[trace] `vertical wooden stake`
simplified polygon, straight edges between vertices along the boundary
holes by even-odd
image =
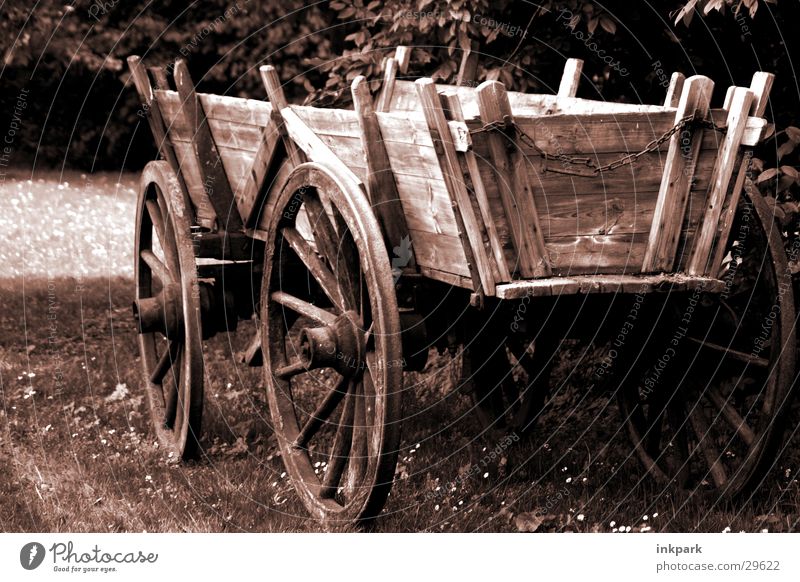
[[[557,95],[560,98],[575,98],[579,84],[584,61],[580,59],[570,58],[566,62]]]
[[[376,108],[379,112],[386,112],[390,110],[395,84],[397,72],[397,61],[393,58],[388,58],[386,62],[383,81]]]
[[[750,115],[757,117],[764,117],[770,93],[774,83],[775,75],[773,74],[759,71],[754,74],[751,82],[750,89],[755,94],[755,100]]]
[[[158,152],[163,155],[170,165],[178,180],[184,199],[184,206],[190,214],[190,220],[194,223],[196,219],[194,205],[190,196],[190,192],[182,174],[180,165],[171,143],[168,138],[167,131],[163,118],[146,70],[140,57],[131,55],[127,60],[135,86],[143,107],[146,112],[147,120],[154,138]]]
[[[406,46],[398,46],[395,51],[394,59],[396,60],[398,68],[399,73],[404,76],[407,75],[410,62],[411,52],[411,48]]]
[[[690,194],[692,178],[699,155],[702,138],[702,129],[678,131],[671,137],[665,161],[663,174],[641,272],[672,271],[682,227]],[[675,117],[675,124],[691,113],[700,118],[705,118],[708,113],[710,100],[714,84],[709,78],[702,76],[692,76],[685,82]],[[685,131],[690,131],[688,140]]]
[[[687,267],[687,272],[691,275],[702,275],[717,276],[711,263],[714,257],[713,246],[720,224],[720,219],[723,207],[726,202],[731,208],[735,208],[740,192],[729,192],[729,185],[735,166],[748,116],[755,98],[753,93],[748,88],[735,88],[727,120],[727,131],[713,170],[710,188],[706,198],[706,210],[697,233]]]
[[[287,135],[283,117],[281,114],[281,110],[289,106],[284,94],[276,69],[271,65],[266,65],[259,68],[262,80],[268,95],[268,98],[272,107],[271,116],[275,124],[281,133],[285,149],[289,158],[293,164],[298,165],[305,161],[305,156]]]
[[[461,86],[473,84],[477,75],[479,43],[473,41],[470,48],[462,52],[462,57],[457,77],[457,85]]]
[[[451,201],[459,230],[475,291],[481,290],[488,295],[494,295],[495,283],[483,243],[479,226],[473,211],[468,191],[464,182],[460,164],[451,136],[441,101],[433,81],[427,77],[416,81],[416,85],[425,117],[438,158],[441,170]]]
[[[359,76],[354,79],[351,88],[355,111],[358,117],[362,149],[365,153],[368,174],[367,179],[367,190],[370,202],[382,227],[389,252],[404,239],[411,240],[392,170],[370,94],[367,79],[363,76]],[[413,254],[408,266],[414,266]]]
[[[685,80],[685,76],[679,72],[674,72],[671,77],[664,104],[665,107],[678,107]]]
[[[199,204],[210,203],[217,217],[219,226],[226,231],[243,231],[243,224],[234,200],[233,192],[201,104],[198,98],[185,61],[179,58],[175,63],[174,78],[181,105],[181,111],[191,132],[192,144],[201,174],[206,197]]]
[[[494,169],[498,179],[498,189],[518,257],[520,273],[524,278],[549,276],[551,272],[540,224],[526,170],[526,161],[515,141],[515,130],[507,127],[505,132],[493,131],[488,133],[487,138]],[[497,81],[486,81],[477,87],[481,121],[485,124],[494,123],[513,122],[513,115],[504,84]],[[513,148],[510,156],[506,148]]]
[[[494,275],[497,282],[511,282],[511,275],[507,263],[503,247],[496,227],[495,220],[479,168],[477,157],[472,150],[468,149],[463,155],[472,187],[481,215],[494,260]],[[456,93],[443,95],[443,100],[452,120],[464,122],[465,120],[460,101]]]

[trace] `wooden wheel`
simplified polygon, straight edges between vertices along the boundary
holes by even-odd
[[[203,394],[203,360],[198,285],[189,223],[177,177],[165,161],[148,163],[143,172],[138,200],[135,243],[135,275],[136,295],[133,309],[139,328],[139,346],[153,423],[161,445],[176,459],[188,458],[196,452],[202,414]]]
[[[619,387],[619,401],[636,454],[653,476],[722,499],[752,491],[762,480],[781,441],[783,418],[793,381],[795,350],[793,327],[795,310],[787,261],[781,235],[765,202],[758,193],[741,201],[728,245],[728,253],[720,278],[727,283],[724,294],[690,293],[665,308],[646,348],[635,347],[630,371]]]
[[[266,384],[274,428],[286,468],[303,503],[314,516],[327,522],[353,522],[375,516],[382,509],[393,480],[399,442],[402,377],[400,323],[390,263],[377,222],[360,187],[320,164],[306,163],[296,167],[268,205],[268,236],[262,287],[261,318]]]

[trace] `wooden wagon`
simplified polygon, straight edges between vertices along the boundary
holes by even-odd
[[[594,375],[612,378],[634,449],[650,473],[677,486],[708,489],[721,496],[737,495],[758,485],[780,439],[781,415],[789,396],[794,366],[794,308],[785,249],[768,207],[747,179],[750,151],[768,132],[764,115],[773,75],[757,72],[750,87],[730,87],[722,108],[709,107],[714,83],[706,77],[674,74],[664,105],[628,105],[575,98],[582,62],[569,60],[557,95],[515,93],[494,80],[468,87],[475,55],[465,54],[457,86],[435,85],[430,79],[404,80],[409,51],[402,47],[385,64],[385,76],[375,101],[361,76],[352,85],[353,110],[288,105],[273,67],[261,67],[268,102],[196,93],[183,61],[176,62],[172,80],[162,68],[146,69],[136,56],[128,63],[163,160],[149,163],[143,173],[137,214],[135,315],[139,324],[141,353],[156,432],[173,457],[188,457],[197,451],[203,403],[203,339],[236,329],[239,319],[257,318],[259,331],[246,353],[250,364],[262,364],[274,429],[288,473],[308,510],[319,519],[353,521],[375,517],[383,507],[394,475],[400,436],[404,371],[422,369],[430,347],[466,345],[476,408],[487,426],[530,428],[546,398],[547,373],[560,337],[568,337],[588,300],[624,307],[588,311],[612,315],[610,348]],[[530,381],[509,388],[510,368],[523,367]]]

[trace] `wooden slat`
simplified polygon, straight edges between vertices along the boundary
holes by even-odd
[[[234,195],[239,212],[246,225],[250,225],[259,206],[259,202],[271,182],[270,177],[275,175],[279,163],[285,156],[285,149],[281,140],[280,132],[274,121],[271,119],[263,130],[257,152],[252,157],[252,163],[242,179],[234,183]]]
[[[396,61],[398,66],[398,70],[401,75],[407,75],[410,62],[411,52],[411,47],[401,45],[401,46],[396,47],[394,58]]]
[[[558,98],[574,98],[576,95],[582,72],[584,62],[580,59],[570,58],[566,62],[562,76],[557,94]]]
[[[460,86],[468,85],[473,87],[477,74],[479,51],[480,46],[478,42],[473,41],[469,49],[463,50],[456,83]]]
[[[741,192],[744,187],[752,157],[741,154],[737,158],[735,165],[739,168],[736,179],[731,189],[731,195],[726,197],[720,217],[719,232],[715,245],[714,256],[708,271],[716,274],[721,268],[727,250],[726,246],[735,216],[737,207]]]
[[[677,132],[671,137],[647,248],[641,269],[642,272],[671,271],[675,262],[675,255],[689,197],[692,177],[700,152],[702,129],[695,129],[689,138],[690,143],[686,143],[686,136],[684,131]],[[707,115],[714,84],[708,77],[694,76],[686,81],[674,119],[674,124],[688,115],[694,115],[703,118]]]
[[[706,210],[687,265],[687,272],[691,275],[704,275],[711,272],[714,266],[710,264],[713,257],[713,245],[719,226],[723,205],[729,196],[729,186],[738,154],[748,115],[754,100],[754,94],[746,88],[737,88],[734,93],[727,121],[728,129],[714,169],[712,184],[706,200]],[[731,196],[738,198],[739,192],[732,192]],[[730,199],[731,206],[735,206],[735,201]]]
[[[701,277],[689,277],[679,274],[662,274],[658,275],[615,275],[566,277],[520,281],[497,286],[497,297],[504,299],[520,299],[526,297],[555,296],[566,294],[621,293],[668,293],[692,289],[701,288],[708,292],[721,292],[724,288],[724,282],[716,279]]]
[[[196,95],[195,86],[191,79],[186,63],[182,58],[175,61],[174,78],[178,94],[181,100],[183,116],[192,131],[192,144],[197,158],[206,195],[216,215],[219,227],[227,231],[243,231],[243,223],[234,201],[233,192],[218,151],[206,119],[205,113]]]
[[[458,237],[419,231],[411,229],[410,233],[417,263],[420,267],[447,273],[458,276],[465,283],[464,287],[473,289],[473,284],[461,241]]]
[[[498,132],[490,132],[487,138],[493,164],[498,176],[500,196],[519,258],[522,277],[537,277],[549,275],[549,268],[537,212],[524,164],[524,157],[517,146],[509,157],[507,150],[509,136],[502,135]],[[482,123],[495,123],[514,118],[503,84],[496,81],[486,81],[478,87],[477,92],[480,105]]]
[[[475,201],[478,207],[484,227],[493,259],[493,270],[496,281],[511,281],[511,275],[506,260],[502,242],[498,233],[495,221],[496,216],[493,212],[481,174],[479,163],[474,152],[471,150],[464,153],[463,157],[466,167],[466,172],[472,185]],[[447,102],[450,114],[454,119],[463,121],[463,113],[457,95],[447,94]]]
[[[262,80],[268,95],[269,100],[272,105],[271,114],[271,118],[283,136],[283,145],[288,158],[295,166],[305,161],[305,157],[299,149],[297,144],[293,143],[291,139],[287,139],[285,124],[285,116],[281,114],[283,109],[288,109],[289,105],[285,97],[276,69],[270,65],[260,66],[259,70]]]
[[[750,112],[750,116],[761,117],[765,115],[769,97],[775,78],[774,74],[759,71],[754,74],[751,82],[750,89],[754,94],[755,100],[752,108]]]
[[[361,147],[364,152],[368,171],[367,186],[370,202],[382,228],[389,249],[401,244],[401,241],[409,237],[408,229],[386,149],[373,105],[366,78],[362,76],[357,76],[350,87],[361,134]],[[414,266],[413,255],[408,266]]]
[[[382,86],[379,95],[376,107],[377,111],[384,112],[389,111],[395,86],[397,71],[397,61],[393,58],[389,58],[386,62]]]
[[[154,82],[154,90],[159,89],[168,89],[170,88],[167,74],[163,67],[154,66],[147,69],[151,76]]]
[[[196,208],[193,195],[202,196],[202,192],[196,193],[189,189],[182,171],[182,166],[179,161],[168,138],[167,128],[145,68],[139,56],[130,56],[127,60],[135,86],[144,110],[159,153],[164,156],[177,176],[180,187],[183,195],[185,208],[190,214],[190,219],[204,226],[213,226],[213,216],[201,216],[196,214]]]
[[[671,77],[665,98],[665,102],[664,103],[665,107],[677,108],[679,104],[685,81],[685,76],[679,72],[674,72]]]
[[[486,254],[477,220],[472,211],[472,207],[455,148],[449,137],[449,129],[440,98],[431,79],[423,78],[416,81],[419,96],[437,155],[442,173],[452,204],[469,269],[476,291],[480,290],[489,295],[493,295],[495,282]]]

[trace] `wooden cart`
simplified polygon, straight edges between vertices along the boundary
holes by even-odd
[[[308,510],[321,520],[356,521],[375,517],[384,505],[394,476],[402,421],[403,372],[423,367],[430,347],[465,345],[473,373],[475,406],[485,424],[524,430],[532,424],[545,400],[547,370],[559,340],[573,330],[573,313],[592,299],[625,307],[614,316],[606,362],[594,374],[612,378],[636,453],[652,475],[678,486],[705,488],[723,497],[746,492],[759,483],[776,450],[795,366],[794,306],[784,245],[770,210],[748,180],[749,152],[768,131],[764,115],[773,76],[757,72],[750,87],[730,87],[723,108],[711,109],[712,80],[674,74],[664,105],[627,105],[575,98],[582,62],[569,60],[557,95],[515,94],[496,81],[468,86],[476,54],[465,54],[457,86],[436,85],[429,79],[403,80],[410,52],[402,48],[385,63],[385,78],[374,103],[364,77],[352,82],[353,111],[288,105],[273,67],[261,67],[268,102],[196,93],[183,61],[175,63],[173,79],[131,57],[130,69],[163,160],[149,163],[142,174],[136,222],[136,315],[145,376],[156,432],[172,456],[184,458],[197,452],[203,403],[203,339],[236,329],[239,319],[257,318],[260,330],[247,351],[248,362],[263,366],[274,430],[289,475]],[[520,389],[497,380],[522,365],[532,380]],[[509,349],[483,351],[498,341]],[[546,317],[566,308],[569,318]],[[647,321],[642,302],[657,316]]]

